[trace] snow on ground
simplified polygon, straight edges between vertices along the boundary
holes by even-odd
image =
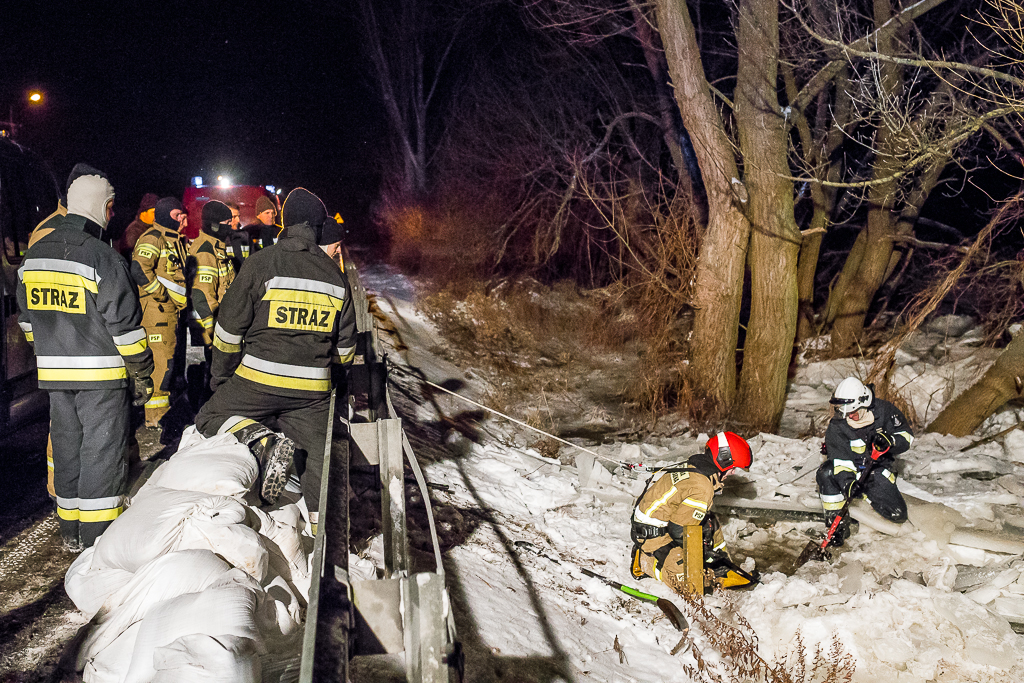
[[[735,559],[756,564],[764,578],[755,589],[707,597],[706,603],[726,624],[745,620],[756,635],[761,656],[771,661],[795,663],[799,635],[810,661],[818,645],[827,653],[835,635],[857,663],[853,681],[909,682],[944,681],[1024,681],[1024,639],[1013,632],[1005,615],[1024,622],[1024,563],[1019,556],[981,550],[975,545],[1023,550],[1024,434],[1017,430],[998,442],[960,453],[972,440],[923,434],[902,461],[901,491],[912,497],[911,521],[892,536],[873,530],[864,522],[836,563],[810,562],[790,577],[784,569],[822,525],[809,522],[765,525],[732,518],[724,529]],[[464,457],[435,462],[426,469],[429,481],[450,485],[450,494],[437,494],[435,503],[482,512],[489,521],[449,554],[481,642],[504,659],[512,680],[640,681],[688,681],[695,659],[686,647],[671,655],[681,636],[655,606],[630,599],[574,568],[578,565],[684,605],[683,600],[650,578],[638,584],[628,579],[630,509],[647,476],[616,467],[615,462],[643,463],[648,469],[684,459],[702,447],[706,434],[594,446],[607,459],[597,462],[566,445],[556,461],[522,445],[521,430],[494,417],[486,425],[493,439],[471,445]],[[820,436],[801,436],[821,429],[832,389],[845,375],[866,375],[866,363],[843,360],[802,365],[790,385],[780,436],[763,434],[751,440],[756,459],[748,475],[730,478],[747,496],[819,509],[812,473],[820,461]],[[976,347],[981,336],[962,318],[940,319],[911,339],[900,353],[896,384],[924,424],[988,367],[996,353]],[[388,316],[402,319],[405,343],[422,351],[436,345],[439,337],[404,298],[392,296],[380,306]],[[983,433],[995,432],[1020,420],[1016,410],[1006,409],[983,426]],[[514,550],[515,540],[527,540],[563,560],[562,564]],[[718,662],[699,628],[690,633],[705,662]],[[536,673],[539,662],[555,662],[562,674],[548,679]],[[438,362],[427,362],[424,369],[433,381],[447,379]],[[475,378],[469,390],[479,396],[481,380]]]

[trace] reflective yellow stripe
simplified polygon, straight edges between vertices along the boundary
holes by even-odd
[[[158,279],[155,279],[144,287],[144,291],[148,293],[152,293],[156,291],[160,288],[161,284]]]
[[[330,379],[308,379],[276,375],[260,371],[240,364],[234,373],[251,381],[270,386],[308,391],[326,392],[330,390]]]
[[[908,443],[908,445],[912,445],[914,439],[913,435],[906,431],[899,431],[901,432],[896,432],[895,436],[902,436]]]
[[[80,514],[78,509],[66,509],[59,506],[57,508],[57,513],[60,518],[66,520],[74,521],[75,520],[79,520]]]
[[[346,364],[352,362],[354,358],[355,354],[355,348],[352,346],[350,351],[343,355],[340,355],[336,353],[332,356],[332,360],[337,363]]]
[[[822,506],[823,504],[823,509],[831,511],[833,510],[837,510],[841,509],[844,505],[846,501],[833,503],[823,501]]]
[[[205,318],[200,318],[198,321],[201,326],[206,329],[213,328],[214,324],[214,316],[209,316]]]
[[[132,356],[141,353],[148,348],[148,341],[144,338],[139,341],[128,345],[115,345],[120,355],[125,356]]]
[[[47,455],[46,460],[47,464],[47,468],[50,470],[54,470],[54,463],[52,455]]]
[[[854,453],[861,454],[865,453],[866,449],[865,445],[856,446],[851,444],[851,449]]]
[[[209,266],[199,266],[197,269],[197,274],[203,273],[215,275],[219,275],[221,271],[217,268]]]
[[[222,340],[220,336],[215,336],[213,344],[214,347],[226,353],[241,353],[241,344],[232,344]]]
[[[342,309],[344,301],[330,295],[322,293],[303,290],[283,289],[268,289],[262,300],[267,301],[284,301],[296,303],[301,303],[332,307],[339,311]]]
[[[169,395],[163,395],[159,396],[154,396],[145,403],[145,408],[153,408],[166,407],[170,405]]]
[[[244,418],[233,425],[227,430],[227,433],[235,433],[249,426],[254,424],[258,424],[256,421],[248,418]]]
[[[644,511],[644,515],[650,516],[662,505],[670,499],[677,491],[677,490],[674,486],[666,492],[661,498],[654,502],[648,510]]]
[[[167,288],[166,290],[170,298],[175,302],[181,304],[186,304],[187,300],[186,296]]]
[[[115,508],[96,510],[80,510],[79,515],[80,521],[84,523],[94,522],[111,521],[115,519],[122,513],[124,507],[120,506]]]
[[[97,283],[94,281],[77,274],[64,272],[27,270],[23,274],[23,281],[26,285],[31,284],[57,284],[71,286],[82,287],[94,293],[98,292]]]
[[[122,367],[100,368],[38,368],[38,380],[55,382],[66,381],[82,382],[89,381],[108,381],[128,378],[126,368]]]
[[[846,460],[834,460],[833,469],[834,474],[845,471],[855,473],[856,469],[852,461]]]
[[[691,507],[707,511],[709,506],[701,501],[689,497],[684,499],[683,503]]]
[[[24,334],[25,337],[28,342],[34,342],[34,338],[33,333],[32,331],[25,331]]]

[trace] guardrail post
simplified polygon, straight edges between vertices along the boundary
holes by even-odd
[[[403,452],[401,419],[393,418],[377,421],[378,450],[380,464],[383,544],[384,548],[385,578],[408,576],[409,560],[408,556]]]
[[[406,680],[411,683],[447,683],[449,679],[449,668],[446,662],[447,647],[447,607],[443,577],[435,573],[423,572],[403,580],[404,594],[404,605],[406,612],[405,636]]]

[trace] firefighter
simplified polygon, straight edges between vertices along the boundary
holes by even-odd
[[[632,555],[632,571],[635,578],[652,577],[662,581],[676,592],[685,593],[685,527],[702,526],[705,566],[713,571],[720,585],[731,588],[756,583],[757,577],[747,574],[731,563],[725,550],[724,536],[711,508],[715,494],[722,490],[724,478],[737,468],[748,469],[752,461],[751,450],[746,441],[732,432],[722,432],[711,438],[702,453],[691,456],[684,465],[663,468],[652,475],[634,507],[631,522],[631,537],[634,543]]]
[[[82,172],[72,183],[67,192],[67,215],[52,219],[48,231],[29,248],[19,272],[17,295],[20,312],[19,324],[36,352],[39,387],[49,392],[56,503],[61,536],[67,549],[77,552],[89,546],[122,511],[127,487],[127,454],[129,430],[129,403],[142,404],[152,392],[153,358],[142,323],[142,312],[129,271],[119,255],[99,239],[112,214],[114,191],[103,172],[80,165]]]
[[[225,241],[231,231],[232,211],[225,203],[215,200],[206,203],[202,210],[202,231],[189,247],[190,270],[195,272],[194,278],[190,284],[193,313],[201,329],[203,345],[208,348],[212,347],[215,316],[222,300],[235,275],[231,257],[227,253]]]
[[[155,208],[153,227],[139,237],[132,256],[131,273],[138,287],[143,313],[143,322],[155,362],[153,395],[145,404],[146,426],[159,428],[161,419],[170,408],[170,394],[174,375],[173,368],[179,312],[187,307],[187,295],[184,268],[186,253],[179,234],[188,218],[177,198],[169,197],[158,201]]]
[[[325,227],[326,212],[319,198],[299,187],[288,195],[282,213],[288,232],[279,242],[250,256],[221,303],[215,326],[212,377],[213,396],[196,415],[196,427],[206,437],[229,432],[252,451],[261,466],[260,496],[269,504],[275,501],[284,487],[293,456],[313,528],[316,523],[332,381],[339,382],[354,356],[356,333],[354,312],[347,279],[331,256],[342,236],[336,223]]]
[[[241,228],[240,207],[236,202],[226,201],[225,203],[231,211],[230,231],[222,239],[225,243],[225,250],[229,256],[235,273],[240,269],[245,259],[256,250],[254,243],[248,232]]]
[[[901,523],[907,521],[907,506],[896,484],[895,457],[909,450],[914,437],[906,418],[892,403],[874,397],[873,385],[865,385],[856,377],[848,377],[838,385],[830,400],[836,411],[826,430],[824,448],[827,458],[818,469],[816,476],[819,494],[826,516],[826,527],[830,528],[848,498],[851,487],[857,478],[867,471],[873,450],[882,453],[861,483],[860,494],[866,497],[875,511],[890,522]],[[844,515],[828,545],[841,547],[849,535],[848,521]]]
[[[257,221],[246,227],[247,231],[258,229],[260,248],[266,248],[273,245],[279,240],[283,228],[275,223],[277,211],[273,201],[265,195],[258,198],[255,208]]]

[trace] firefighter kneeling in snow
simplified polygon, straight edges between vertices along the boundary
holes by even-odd
[[[825,436],[825,451],[828,459],[819,467],[816,477],[821,501],[826,515],[826,528],[830,527],[844,505],[854,482],[866,473],[867,477],[861,484],[861,495],[865,496],[874,510],[885,519],[900,524],[907,520],[907,506],[896,485],[895,457],[909,450],[914,438],[905,416],[890,402],[875,398],[872,385],[865,385],[855,377],[848,377],[838,385],[830,401],[836,411],[827,428]],[[830,541],[829,546],[842,546],[849,535],[848,523],[844,516]],[[872,450],[882,453],[876,462],[871,462]]]
[[[274,502],[282,492],[293,457],[314,531],[316,526],[332,379],[337,384],[354,358],[356,339],[355,316],[347,279],[332,257],[341,239],[341,229],[333,222],[325,227],[327,215],[321,200],[306,190],[298,187],[289,194],[282,210],[287,232],[278,242],[251,256],[224,296],[216,316],[211,385],[215,393],[196,415],[196,427],[205,437],[230,432],[251,451],[261,465],[260,495],[268,503]]]
[[[651,477],[636,504],[632,516],[631,535],[634,545],[632,556],[632,572],[635,578],[655,577],[680,594],[686,593],[686,528],[699,526],[702,530],[703,567],[712,570],[719,585],[730,589],[757,582],[757,577],[747,574],[733,564],[725,551],[724,537],[711,508],[714,495],[722,490],[724,478],[736,468],[748,469],[752,461],[751,450],[746,441],[732,432],[721,432],[709,440],[704,452],[690,457],[686,464],[662,468]]]

